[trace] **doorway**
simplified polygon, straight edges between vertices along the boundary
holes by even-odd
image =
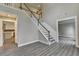
[[[76,48],[78,43],[77,40],[77,17],[75,15],[74,17],[70,17],[62,19],[57,20],[57,32],[58,42],[65,44],[72,45],[76,45]]]
[[[16,39],[15,34],[15,22],[5,21],[2,22],[3,26],[3,47],[6,48],[11,48],[16,46],[15,37]]]
[[[18,47],[17,33],[17,15],[5,12],[0,12],[0,47],[10,48],[15,46]]]

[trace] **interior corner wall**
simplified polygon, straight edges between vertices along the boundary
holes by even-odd
[[[37,28],[33,22],[31,21],[32,19],[27,16],[26,15],[26,14],[21,11],[20,11],[16,9],[17,10],[7,7],[6,7],[2,5],[0,5],[0,12],[5,12],[17,15],[17,36],[16,43],[18,43],[18,46],[26,45],[27,44],[38,41],[38,32]],[[0,40],[1,40],[1,33],[0,35]],[[1,25],[0,24],[0,26],[1,26]],[[1,41],[0,41],[0,42],[1,42]]]

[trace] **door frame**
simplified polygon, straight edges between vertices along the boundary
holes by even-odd
[[[73,19],[75,20],[75,46],[78,47],[79,47],[78,42],[78,34],[77,21],[77,16],[70,16],[72,17],[68,17],[60,19],[59,18],[56,22],[57,32],[57,42],[59,42],[59,37],[58,26],[58,22],[61,21]]]
[[[16,22],[17,21],[11,20],[2,20],[2,37],[4,37],[3,34],[4,36],[3,31],[3,22],[14,22],[15,26],[15,43],[17,43],[16,41],[17,39],[16,40],[17,36],[16,33],[18,32],[16,31],[17,29],[16,25],[17,27]],[[4,40],[3,38],[3,42],[4,44]]]
[[[4,19],[2,20],[0,17],[1,29],[1,42],[0,47],[4,46],[3,45],[3,28],[2,30],[3,25],[3,21],[5,21],[15,22],[15,42],[17,45],[18,48],[18,42],[19,40],[17,38],[17,29],[18,19],[18,15],[17,14],[13,14],[9,12],[0,11],[0,13],[4,13],[8,15],[12,15],[15,16],[15,21],[13,20],[8,20]]]

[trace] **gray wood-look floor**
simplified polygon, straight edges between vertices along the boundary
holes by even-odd
[[[19,48],[13,48],[15,47],[11,48],[7,48],[9,49],[4,48],[0,48],[0,56],[79,56],[79,49],[75,47],[74,42],[72,41],[64,40],[60,40],[60,42],[59,43],[55,43],[49,46],[44,44],[40,42],[33,43]],[[66,37],[66,39],[67,39],[67,38]]]

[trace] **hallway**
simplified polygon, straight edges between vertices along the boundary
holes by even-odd
[[[14,48],[10,48],[6,49],[8,48],[4,49],[6,48],[0,48],[0,55],[5,56],[79,56],[79,49],[77,48],[72,44],[62,43],[65,41],[61,40],[59,43],[55,43],[49,46],[39,42],[33,43],[19,48],[15,47]]]
[[[12,48],[13,46],[13,48],[17,46],[16,45],[14,41],[14,38],[10,39],[4,40],[3,48],[8,49]]]
[[[15,37],[16,39],[15,32],[16,32],[15,29],[16,29],[15,26],[15,22],[5,21],[3,21],[3,48],[7,48],[5,49],[10,48],[11,48],[15,46],[16,46],[15,39],[16,41]]]

